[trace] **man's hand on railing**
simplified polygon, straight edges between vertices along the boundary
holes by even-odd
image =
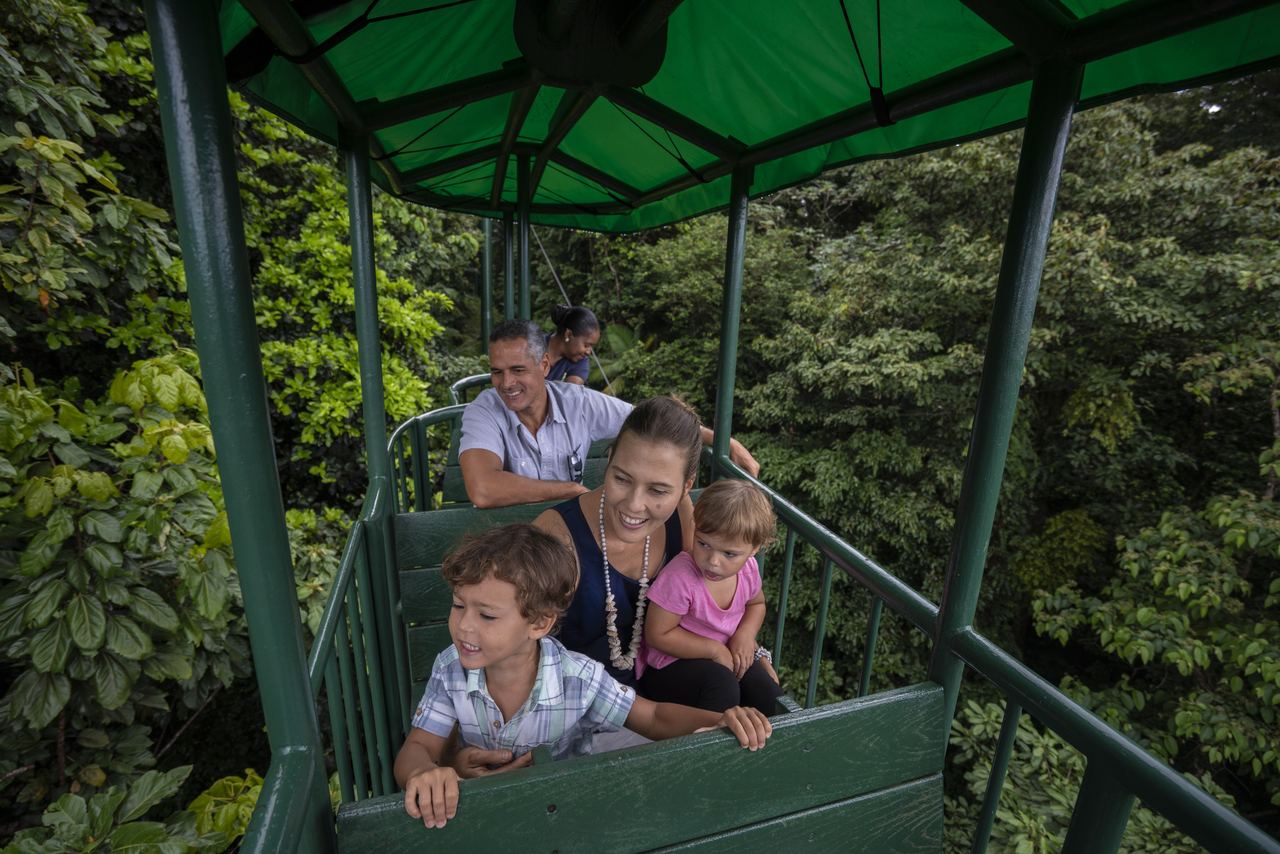
[[[452,765],[462,779],[470,779],[513,770],[532,765],[534,754],[529,752],[514,760],[510,751],[500,750],[486,750],[476,747],[461,747],[453,758]]]

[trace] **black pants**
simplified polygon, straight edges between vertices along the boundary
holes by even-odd
[[[784,691],[773,680],[760,661],[756,661],[739,681],[731,670],[709,659],[680,659],[660,669],[647,668],[638,685],[639,694],[656,702],[670,702],[720,712],[734,706],[752,706],[768,716],[778,712],[776,700]]]

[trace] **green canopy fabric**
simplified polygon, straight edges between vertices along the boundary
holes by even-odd
[[[523,55],[515,34],[516,0],[297,0],[223,0],[219,19],[229,77],[249,98],[328,142],[369,137],[375,178],[384,189],[425,204],[491,217],[516,209],[521,158],[533,179],[529,219],[537,223],[621,232],[663,225],[726,205],[734,166],[753,165],[752,195],[773,191],[858,160],[907,154],[1015,127],[1025,120],[1034,68],[1043,61],[1073,61],[1085,64],[1080,104],[1084,108],[1146,91],[1167,90],[1268,67],[1280,61],[1280,2],[1173,0],[914,0],[907,2],[841,0],[526,0],[534,12],[571,21],[609,4],[625,8],[620,32],[647,27],[646,45],[665,38],[665,55],[653,77],[639,87],[557,76]],[[871,88],[882,89],[885,109],[878,115]]]

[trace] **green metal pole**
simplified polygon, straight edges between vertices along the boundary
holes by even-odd
[[[985,854],[988,846],[993,827],[1003,785],[1014,746],[1021,714],[1021,706],[1013,700],[1007,700],[997,745],[989,775],[983,804],[971,848],[971,854]]]
[[[505,319],[510,320],[516,317],[514,273],[515,268],[514,247],[514,224],[512,214],[508,211],[503,216],[504,270],[504,305]]]
[[[293,794],[307,802],[301,834],[286,841],[307,850],[334,850],[336,845],[326,789],[322,743],[309,683],[258,339],[237,181],[235,154],[215,3],[210,0],[147,0],[146,9],[165,144],[197,346],[248,625],[258,686],[273,755],[303,757],[314,767],[311,786]],[[273,840],[261,817],[279,807],[265,794],[244,850],[283,850],[284,840]]]
[[[488,341],[492,328],[492,229],[493,221],[487,218],[483,220],[482,270],[480,280],[481,322],[481,350],[487,350]]]
[[[370,480],[380,477],[390,480],[390,461],[386,451],[387,435],[373,243],[373,227],[371,207],[371,186],[365,139],[358,139],[343,147],[342,154],[345,163],[350,229],[350,237],[363,419],[368,472]]]
[[[519,318],[525,320],[531,319],[530,247],[529,243],[530,229],[530,165],[528,156],[523,154],[518,157],[517,166],[518,219],[519,239]]]
[[[1090,758],[1077,796],[1063,849],[1063,854],[1114,854],[1119,848],[1136,797],[1120,785],[1113,770],[1099,757]]]
[[[944,744],[954,714],[964,665],[951,648],[956,634],[973,623],[1016,407],[1072,115],[1080,87],[1081,67],[1052,61],[1040,67],[1033,85],[985,358],[945,584],[935,632],[929,676],[945,688]]]
[[[368,139],[344,140],[343,155],[346,172],[358,355],[367,464],[370,489],[376,484],[389,484],[391,468],[387,447],[387,422],[385,409],[376,277],[373,243],[372,190],[367,155]],[[366,626],[372,634],[370,643],[376,643],[382,665],[377,675],[386,701],[388,731],[399,736],[403,730],[402,717],[408,704],[407,656],[399,642],[397,604],[399,600],[398,574],[390,557],[388,519],[371,518],[368,529],[373,616]]]
[[[749,193],[753,174],[751,167],[739,167],[733,171],[731,181],[726,258],[721,317],[718,378],[714,415],[714,438],[712,462],[712,479],[719,478],[720,460],[727,456],[731,432],[738,338],[739,333]]]

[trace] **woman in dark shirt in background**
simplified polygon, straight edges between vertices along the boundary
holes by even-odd
[[[552,363],[547,376],[547,380],[558,380],[580,384],[585,384],[589,374],[589,358],[600,337],[600,325],[594,313],[585,307],[560,305],[553,309],[551,317],[556,331],[547,335],[547,349]]]

